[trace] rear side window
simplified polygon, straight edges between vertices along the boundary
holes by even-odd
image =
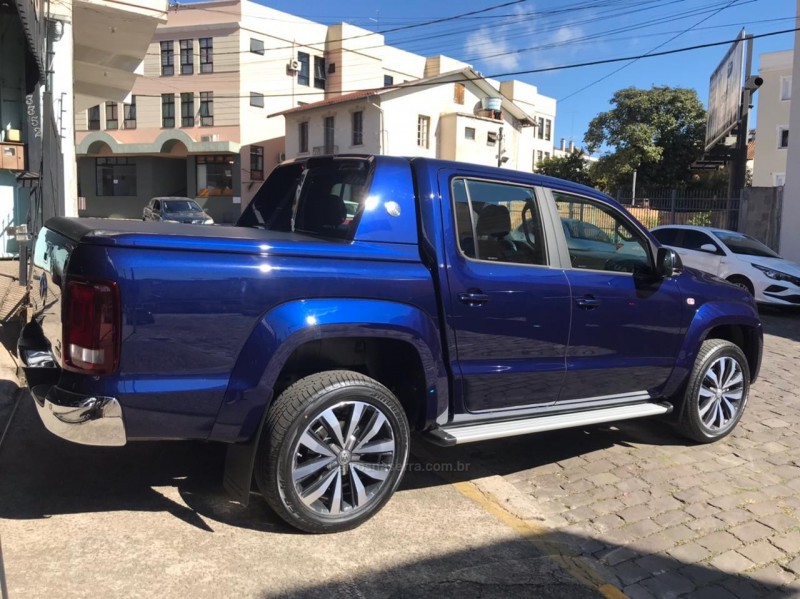
[[[470,258],[494,262],[539,265],[547,264],[541,217],[533,189],[527,187],[497,182],[463,178],[454,178],[450,186],[454,204],[455,226],[459,248],[462,254]]]

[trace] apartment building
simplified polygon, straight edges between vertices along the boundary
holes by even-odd
[[[761,54],[759,58],[760,63],[759,74],[764,81],[758,92],[758,101],[755,151],[753,159],[752,184],[755,187],[783,186],[786,178],[792,84],[793,51],[778,52]]]
[[[344,23],[326,26],[246,0],[220,0],[179,5],[169,11],[167,22],[159,26],[147,52],[140,77],[126,101],[98,103],[75,115],[81,216],[139,217],[148,198],[159,195],[184,195],[196,198],[217,222],[234,222],[270,170],[283,158],[298,155],[294,126],[287,139],[285,120],[268,116],[325,102],[339,102],[339,97],[368,90],[392,90],[397,86],[467,68],[466,64],[444,56],[428,58],[385,45],[384,36]],[[538,109],[533,113],[512,100],[517,121],[528,124],[532,139],[525,148],[524,169],[531,170],[536,154],[536,131],[541,132],[541,148],[552,147],[551,136],[554,125],[555,100],[544,103],[533,87],[503,82],[491,93],[498,97],[515,93]],[[383,125],[375,125],[371,115],[365,115],[365,136],[372,140],[379,126],[386,140],[396,124],[384,118]],[[431,132],[435,132],[441,107],[431,103]],[[327,149],[342,152],[350,147],[331,143]],[[325,145],[322,132],[319,142],[313,142],[310,152]],[[308,132],[313,136],[326,125],[321,121]],[[542,115],[542,127],[536,128],[535,115]],[[511,137],[513,127],[510,121],[505,133]],[[380,149],[385,153],[395,149],[385,145]],[[411,102],[424,100],[417,95]]]

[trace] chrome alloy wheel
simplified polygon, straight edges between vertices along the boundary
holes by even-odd
[[[736,417],[742,408],[744,399],[744,377],[740,363],[732,357],[724,356],[715,360],[705,372],[699,389],[698,414],[703,424],[711,431],[725,430]]]
[[[395,436],[389,421],[379,408],[374,405],[359,401],[343,401],[327,409],[313,419],[300,436],[293,450],[292,476],[295,489],[301,501],[311,510],[321,515],[335,515],[362,510],[382,488],[395,465]]]

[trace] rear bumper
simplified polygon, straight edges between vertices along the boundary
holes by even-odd
[[[52,433],[62,438],[79,444],[95,446],[124,446],[127,440],[122,409],[116,398],[87,396],[71,393],[50,385],[40,385],[31,389],[39,415],[45,427]]]

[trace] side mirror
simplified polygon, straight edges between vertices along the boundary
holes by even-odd
[[[658,248],[656,269],[658,274],[666,279],[680,274],[683,270],[683,265],[678,253],[671,249],[662,247]]]
[[[709,243],[701,245],[699,249],[704,252],[713,253],[713,254],[717,253],[717,247],[712,244]]]

